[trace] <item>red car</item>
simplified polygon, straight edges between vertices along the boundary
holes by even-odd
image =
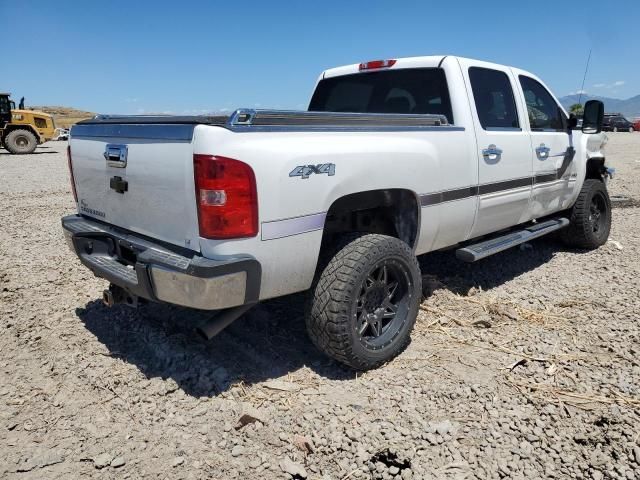
[[[636,119],[634,122],[634,130],[640,132],[640,119]]]

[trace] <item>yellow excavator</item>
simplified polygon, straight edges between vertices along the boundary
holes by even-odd
[[[15,104],[10,98],[10,93],[0,93],[0,145],[13,154],[28,154],[33,152],[38,145],[52,139],[55,134],[55,124],[52,116],[43,112],[29,110],[24,108],[24,98],[21,99],[18,110],[15,108]]]

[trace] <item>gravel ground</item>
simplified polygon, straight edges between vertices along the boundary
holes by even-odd
[[[0,150],[0,326],[6,334],[0,337],[0,478],[40,479],[99,478],[308,478],[313,479],[640,478],[640,260],[640,148],[640,134],[609,134],[608,154],[619,175],[610,186],[612,194],[629,196],[615,209],[611,242],[594,252],[569,251],[552,239],[543,239],[472,265],[460,264],[448,253],[421,257],[426,295],[410,347],[393,362],[377,370],[357,375],[315,352],[304,331],[302,295],[261,304],[207,344],[192,334],[194,324],[207,316],[201,312],[154,304],[135,310],[119,307],[109,310],[99,300],[107,282],[96,278],[65,248],[59,218],[75,210],[68,182],[64,143],[48,143],[29,156],[12,156]]]

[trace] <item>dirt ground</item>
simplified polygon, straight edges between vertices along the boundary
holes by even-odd
[[[426,296],[410,347],[390,365],[358,375],[318,354],[305,334],[301,294],[259,305],[209,343],[194,336],[192,327],[207,314],[163,305],[108,309],[99,301],[106,282],[96,278],[67,250],[60,228],[60,216],[74,212],[63,143],[50,142],[29,156],[12,156],[0,149],[0,342],[0,479],[142,478],[192,479],[263,478],[355,479],[640,478],[640,133],[609,134],[608,155],[618,174],[610,186],[611,194],[629,197],[617,200],[610,243],[593,252],[568,250],[552,239],[543,239],[472,265],[459,263],[447,252],[421,257]]]

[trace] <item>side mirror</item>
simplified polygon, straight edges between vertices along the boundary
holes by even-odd
[[[590,134],[601,133],[604,116],[604,104],[600,101],[594,100],[590,100],[586,102],[584,109],[582,132]]]

